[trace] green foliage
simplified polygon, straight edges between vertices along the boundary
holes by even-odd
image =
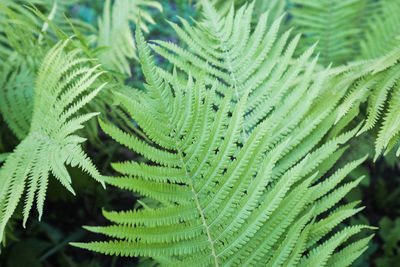
[[[365,31],[364,41],[361,43],[362,55],[363,58],[375,58],[380,57],[391,51],[391,50],[400,46],[400,28],[399,30],[400,20],[399,16],[393,15],[400,12],[400,2],[398,1],[383,0],[379,2],[379,12],[376,12],[368,21]]]
[[[99,19],[99,31],[97,43],[97,47],[105,47],[108,49],[100,54],[100,60],[104,66],[113,70],[126,74],[131,74],[130,65],[128,59],[136,58],[136,50],[130,26],[130,22],[137,23],[140,16],[145,21],[152,24],[155,23],[151,16],[143,7],[148,6],[156,8],[162,11],[162,5],[155,1],[129,0],[123,0],[115,1],[111,8],[111,0],[106,0],[104,4],[103,17]],[[146,24],[141,24],[144,30],[148,31]]]
[[[86,140],[73,134],[83,128],[82,124],[101,111],[106,114],[108,101],[110,100],[110,90],[116,83],[112,80],[100,77],[102,67],[96,64],[95,55],[99,55],[99,49],[92,51],[89,47],[94,32],[85,31],[84,23],[66,27],[70,22],[63,17],[62,12],[70,4],[77,1],[43,1],[33,2],[39,6],[28,9],[19,3],[4,0],[0,4],[0,17],[1,55],[4,60],[0,64],[0,92],[1,114],[15,135],[21,142],[7,160],[1,170],[2,191],[0,197],[1,208],[0,225],[0,235],[2,235],[5,225],[12,214],[24,190],[25,184],[28,189],[24,209],[24,226],[36,193],[39,215],[41,217],[49,173],[51,172],[68,190],[73,191],[70,185],[71,180],[63,164],[80,166],[98,180],[102,177],[78,144]],[[62,48],[68,43],[57,48],[50,48],[57,39],[65,40],[73,31],[80,40],[73,45],[82,47],[63,56]],[[85,128],[85,135],[92,141],[97,139],[97,124]],[[104,93],[100,93],[100,100],[92,100],[106,83],[100,86],[101,80],[106,80],[111,84]],[[128,31],[118,35],[123,39],[130,34],[128,18],[123,22],[115,20],[116,23],[127,23]],[[131,5],[132,9],[129,14],[131,20],[137,20],[138,10]],[[100,61],[114,58],[114,54],[101,54]],[[103,27],[103,34],[111,33],[116,38],[115,32],[119,31],[118,26],[105,32]],[[148,2],[141,5],[160,7],[158,3]],[[148,13],[143,13],[142,18],[152,21]],[[48,16],[43,15],[42,11],[48,12],[46,8],[50,8]],[[58,22],[61,14],[64,24]],[[99,40],[106,38],[100,34]],[[93,90],[94,83],[98,89]],[[54,75],[51,79],[46,75]],[[46,157],[54,157],[51,161]],[[116,117],[114,112],[109,115]],[[2,161],[6,159],[4,154]]]
[[[362,103],[368,100],[367,117],[366,123],[360,133],[370,130],[379,125],[376,141],[376,157],[386,150],[386,153],[395,146],[398,139],[398,134],[400,130],[397,107],[399,106],[397,80],[399,52],[397,48],[400,44],[398,40],[398,29],[400,25],[396,10],[400,9],[399,1],[380,1],[358,0],[334,1],[291,0],[288,9],[290,16],[288,23],[293,26],[297,32],[304,34],[303,42],[300,42],[301,51],[307,50],[310,45],[318,42],[315,51],[320,54],[320,64],[327,65],[331,63],[335,65],[349,62],[356,59],[367,59],[376,58],[376,61],[371,61],[367,63],[362,63],[361,69],[358,63],[353,64],[352,71],[356,72],[371,71],[363,81],[359,83],[358,88],[349,90],[350,99],[348,107],[353,104]],[[373,65],[375,69],[371,69],[369,65]]]
[[[237,9],[246,4],[253,2],[256,7],[254,11],[255,15],[252,19],[256,22],[260,16],[267,11],[269,11],[270,21],[273,21],[282,15],[287,5],[287,0],[256,0],[252,1],[244,0],[212,0],[208,2],[210,2],[218,12],[221,15],[226,15],[230,10],[233,7]],[[196,6],[199,10],[203,5],[204,0],[196,0],[198,1],[188,0],[189,4],[195,3]]]
[[[33,13],[26,9],[7,1],[4,6],[0,1],[0,16],[2,17],[0,25],[0,36],[4,35],[5,38],[1,45],[5,52],[2,56],[2,61],[0,64],[1,75],[0,76],[0,85],[2,89],[0,92],[0,111],[8,125],[18,139],[22,139],[28,134],[31,123],[33,107],[34,76],[47,50],[39,44],[43,43],[38,40],[37,31],[39,31],[39,19],[35,17]]]
[[[1,114],[4,114],[4,118],[12,131],[19,139],[23,139],[28,133],[32,118],[33,102],[33,93],[34,75],[25,62],[21,61],[15,53],[2,67],[2,76],[0,79],[3,83],[1,84],[2,90],[0,90],[0,108]]]
[[[0,236],[5,241],[0,260],[7,265],[47,265],[53,254],[59,255],[57,265],[73,266],[86,252],[65,245],[76,240],[94,240],[75,225],[86,223],[89,231],[106,235],[108,241],[72,244],[79,247],[115,256],[83,261],[76,266],[119,265],[146,265],[199,266],[218,265],[365,266],[371,254],[376,253],[369,261],[384,266],[393,265],[398,257],[398,190],[392,174],[399,166],[394,150],[399,144],[400,115],[399,105],[399,1],[379,0],[290,0],[284,1],[198,0],[194,9],[191,1],[160,1],[123,0],[96,2],[77,0],[44,0],[22,1],[0,0],[0,228]],[[24,233],[13,225],[21,218],[24,226],[35,201],[41,218],[45,199],[52,212],[47,217],[51,222],[32,222]],[[369,229],[378,224],[381,228],[367,251],[371,238]],[[367,154],[386,157],[374,163],[367,160]],[[104,227],[104,221],[98,209],[105,206],[104,215],[112,224]],[[390,165],[395,169],[381,174],[376,168]],[[105,192],[95,180],[113,185]],[[100,113],[101,132],[95,119],[89,119]],[[151,44],[146,43],[142,31],[150,34]],[[364,211],[358,200],[363,197],[368,207]],[[161,22],[162,16],[168,17],[170,28]],[[120,149],[104,132],[126,148]],[[140,21],[135,37],[131,28]],[[57,225],[60,217],[69,227]],[[42,242],[40,235],[46,235],[51,241]],[[125,198],[133,195],[135,200],[129,204]],[[64,254],[64,248],[73,253],[72,258]],[[118,255],[137,257],[126,261]],[[82,196],[75,199],[67,190]],[[177,11],[182,16],[170,19]],[[102,176],[116,173],[121,177]]]
[[[43,61],[35,79],[34,100],[32,111],[32,121],[27,135],[7,158],[0,171],[0,236],[3,235],[4,227],[14,211],[24,191],[25,185],[27,189],[23,212],[25,224],[33,204],[35,195],[40,219],[42,213],[50,171],[70,192],[74,193],[71,184],[71,179],[64,165],[78,166],[90,174],[94,178],[100,181],[102,177],[93,164],[86,156],[80,145],[85,140],[73,133],[83,127],[83,123],[97,114],[89,113],[84,115],[76,116],[77,111],[89,102],[101,89],[104,85],[92,87],[96,79],[101,73],[97,71],[97,67],[89,68],[86,63],[90,60],[79,56],[81,52],[78,48],[68,52],[63,52],[69,41],[59,43],[50,50]]]
[[[400,241],[400,218],[398,218],[394,221],[393,221],[386,217],[384,217],[379,224],[380,229],[379,234],[384,241],[385,242],[383,248],[385,257],[380,258],[376,260],[377,266],[387,267],[397,263],[400,259],[400,246],[398,245]]]
[[[370,17],[376,9],[376,2],[372,0],[289,0],[290,4],[289,12],[291,16],[291,23],[297,31],[305,35],[303,45],[305,50],[310,45],[318,41],[319,43],[317,47],[316,52],[320,53],[320,62],[325,65],[332,63],[336,65],[348,62],[353,59],[359,54],[359,42],[363,35],[363,28],[366,19]]]
[[[247,0],[225,0],[227,1],[219,0],[210,0],[209,2],[223,15],[229,12],[229,10],[233,7],[239,7],[248,2]],[[206,2],[207,1],[199,0],[196,2],[197,7],[203,7],[204,2]],[[195,1],[192,0],[189,0],[189,4],[190,4]]]
[[[354,105],[358,105],[368,100],[367,117],[364,125],[358,135],[372,129],[380,124],[378,131],[377,137],[375,141],[375,160],[383,152],[388,153],[396,144],[398,140],[398,135],[400,131],[399,118],[400,114],[398,110],[399,104],[399,97],[400,89],[397,83],[399,79],[399,70],[400,48],[394,50],[386,55],[375,60],[371,60],[364,62],[356,63],[346,69],[351,73],[356,73],[365,77],[358,83],[355,88],[350,90],[345,102],[345,107],[350,107]],[[343,110],[342,114],[346,113]],[[399,149],[397,153],[400,153]]]
[[[302,82],[297,82],[303,75],[303,67],[309,63],[311,67],[304,80],[311,79],[313,64],[308,61],[314,48],[311,48],[292,66],[293,55],[299,36],[288,42],[290,31],[285,32],[279,39],[277,35],[282,17],[274,21],[272,25],[268,25],[268,12],[262,15],[254,31],[250,31],[253,5],[241,7],[234,17],[233,8],[227,17],[220,16],[209,4],[204,6],[204,18],[195,29],[187,21],[182,20],[183,29],[176,24],[171,24],[178,35],[188,47],[189,51],[170,42],[160,41],[154,41],[158,46],[153,45],[154,50],[175,65],[179,69],[196,78],[203,76],[207,84],[213,84],[217,78],[219,82],[217,91],[224,93],[232,89],[236,100],[240,99],[247,91],[251,92],[244,112],[246,118],[242,126],[246,134],[252,130],[278,104],[282,101],[287,93],[294,87]],[[168,80],[172,79],[170,74],[163,72],[163,76]],[[306,90],[308,84],[303,81],[302,90]],[[298,98],[305,91],[298,91]],[[297,97],[293,95],[293,101]]]
[[[300,58],[298,63],[289,67],[287,62],[294,51],[298,37],[288,44],[286,53],[281,52],[288,37],[275,44],[268,34],[262,39],[265,20],[261,21],[252,35],[244,38],[255,48],[247,53],[261,52],[257,45],[267,40],[271,42],[262,63],[279,66],[270,72],[279,78],[286,69],[285,79],[277,80],[277,87],[263,99],[264,103],[257,111],[265,115],[246,128],[249,102],[259,93],[255,84],[241,85],[252,78],[248,76],[242,80],[235,79],[229,66],[239,65],[228,58],[245,59],[229,53],[245,44],[233,45],[238,40],[242,40],[243,36],[230,37],[231,24],[250,21],[252,6],[242,8],[235,15],[231,13],[231,19],[223,20],[208,2],[204,2],[205,18],[198,28],[191,29],[183,22],[187,31],[192,30],[190,37],[186,35],[185,41],[197,37],[198,52],[221,56],[209,57],[209,62],[228,71],[221,72],[176,46],[169,45],[181,56],[169,58],[189,73],[187,79],[176,72],[170,75],[156,67],[151,52],[139,29],[136,35],[139,57],[146,80],[146,93],[117,94],[117,98],[151,141],[147,142],[121,130],[108,122],[100,121],[102,129],[115,140],[147,158],[147,163],[131,161],[112,164],[114,169],[125,176],[106,179],[107,183],[145,196],[142,209],[118,212],[104,212],[104,216],[114,224],[110,226],[97,227],[87,226],[88,230],[115,238],[112,242],[72,243],[78,247],[113,255],[151,257],[162,264],[175,266],[250,265],[348,266],[365,250],[370,237],[342,246],[349,238],[369,226],[360,225],[347,227],[333,235],[332,230],[344,220],[361,210],[356,203],[337,205],[344,195],[359,184],[361,178],[349,183],[341,183],[347,175],[366,158],[350,163],[332,174],[325,175],[345,150],[339,147],[357,133],[358,128],[338,135],[329,132],[338,116],[336,106],[343,95],[326,89],[335,80],[328,71],[318,72],[320,79],[311,81],[317,59],[310,59],[312,48]],[[253,68],[261,82],[269,77],[269,72],[257,73],[259,66]],[[275,32],[280,23],[277,19],[271,31]],[[193,66],[178,60],[193,60]],[[224,78],[223,82],[217,80],[218,74]],[[153,204],[147,199],[154,199],[159,204]],[[175,30],[185,34],[175,24]],[[321,138],[326,141],[319,145]],[[212,39],[208,35],[220,37]],[[231,45],[225,46],[223,40]]]
[[[286,6],[290,15],[289,19],[282,19],[285,24],[294,26],[295,31],[304,35],[300,42],[300,51],[309,51],[309,47],[316,44],[315,52],[319,54],[319,62],[324,65],[345,63],[360,57],[358,51],[363,50],[363,59],[378,58],[375,62],[366,63],[360,68],[359,63],[349,69],[356,73],[361,71],[369,77],[355,89],[348,87],[351,101],[347,107],[368,101],[367,121],[361,133],[373,129],[376,124],[380,125],[376,140],[376,157],[386,150],[388,152],[396,143],[400,129],[397,109],[398,105],[397,75],[397,66],[398,52],[388,53],[400,44],[397,39],[400,22],[394,11],[400,8],[399,2],[391,1],[350,0],[342,1],[314,1],[292,0]],[[189,54],[172,43],[161,41],[155,41],[160,47],[154,47],[155,51],[186,72],[191,71],[192,75],[199,75],[205,67],[209,73],[240,91],[240,87],[255,86],[247,83],[250,75],[254,75],[250,82],[258,83],[256,70],[260,72],[268,71],[266,62],[262,68],[265,56],[279,31],[277,24],[273,25],[268,33],[264,31],[268,22],[267,14],[260,14],[255,32],[250,37],[251,19],[244,15],[238,15],[234,21],[231,11],[226,16],[222,16],[215,20],[203,20],[201,27],[212,31],[203,31],[199,32],[193,29],[188,22],[183,21],[184,32],[174,24],[172,26],[180,37],[192,51],[193,55]],[[284,0],[278,7],[275,1],[268,2],[270,6],[278,9],[272,10],[272,16],[283,12]],[[211,51],[212,47],[206,43],[215,43],[226,48],[226,52],[222,53]],[[247,122],[252,128],[262,114],[251,112],[248,116],[255,116]],[[252,12],[252,9],[247,9],[245,3],[238,13]],[[276,80],[272,79],[259,88],[268,88]],[[269,37],[260,42],[262,34],[269,34]],[[373,64],[377,69],[372,71],[367,64]],[[258,10],[262,10],[261,3],[255,2]],[[265,103],[257,98],[257,102],[264,108]],[[250,99],[249,112],[255,107]],[[204,5],[203,12],[210,13]],[[225,21],[226,28],[220,28]],[[373,74],[368,74],[365,70],[370,70]],[[268,90],[260,90],[267,95]],[[223,64],[217,62],[223,58]],[[287,79],[283,74],[281,79]],[[235,31],[231,29],[241,29]],[[292,63],[287,61],[287,65]]]

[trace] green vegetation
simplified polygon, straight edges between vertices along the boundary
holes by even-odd
[[[0,264],[7,266],[137,266],[302,266],[391,266],[399,261],[400,197],[399,156],[400,109],[400,54],[399,22],[400,2],[385,0],[318,1],[314,0],[260,1],[176,1],[110,0],[95,2],[80,0],[37,0],[33,2],[0,0],[0,185]],[[39,213],[29,216],[34,205]]]

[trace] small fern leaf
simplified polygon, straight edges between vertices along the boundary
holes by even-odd
[[[368,244],[369,242],[373,237],[373,235],[369,236],[371,237],[364,238],[347,246],[341,250],[341,251],[336,254],[327,262],[327,266],[338,267],[347,266],[351,266],[352,263],[368,248]]]
[[[145,22],[153,24],[155,23],[150,13],[143,8],[146,7],[152,7],[156,8],[160,11],[162,11],[162,5],[156,1],[124,0],[115,1],[112,5],[110,0],[104,1],[103,16],[99,20],[99,28],[97,44],[98,47],[108,47],[100,55],[99,59],[105,67],[122,73],[129,76],[131,73],[129,59],[137,59],[136,52],[136,48],[131,29],[130,22],[137,24],[140,17]],[[139,25],[146,31],[148,31],[147,27],[143,22]]]
[[[363,37],[365,25],[372,15],[376,13],[379,7],[376,1],[368,0],[289,0],[288,11],[290,15],[290,25],[295,28],[297,32],[304,34],[303,41],[299,44],[301,51],[308,49],[308,47],[317,41],[320,41],[315,51],[320,54],[320,63],[326,66],[332,63],[336,65],[349,62],[354,59],[354,55],[358,55],[359,47],[359,40]]]
[[[368,19],[363,39],[361,43],[361,51],[364,58],[378,58],[388,53],[400,45],[400,40],[396,38],[400,33],[398,26],[400,23],[400,17],[392,15],[399,12],[400,12],[400,3],[396,1],[384,0],[378,2],[377,12]]]
[[[31,70],[26,63],[15,59],[16,53],[1,65],[1,76],[0,81],[4,81],[0,86],[3,88],[0,91],[0,111],[8,126],[19,139],[23,139],[29,132],[32,117],[33,101],[33,90],[34,76]]]
[[[89,59],[79,60],[79,50],[65,52],[69,39],[56,45],[50,50],[43,61],[35,80],[33,109],[32,120],[28,134],[8,157],[0,170],[0,207],[0,237],[3,233],[4,228],[15,209],[26,186],[27,190],[23,212],[23,221],[24,227],[36,195],[39,219],[42,215],[44,201],[50,172],[65,187],[72,193],[71,180],[65,165],[78,166],[89,174],[95,179],[102,182],[102,177],[95,167],[82,150],[79,144],[86,140],[74,134],[77,130],[83,128],[82,124],[98,113],[75,116],[76,112],[92,100],[104,85],[97,86],[95,90],[91,89],[100,73],[96,73],[96,67],[87,70],[84,65]]]

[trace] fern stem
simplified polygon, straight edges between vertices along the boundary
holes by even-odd
[[[233,83],[233,86],[235,91],[236,101],[239,102],[240,98],[238,90],[238,85],[237,81],[232,65],[232,63],[229,51],[228,50],[224,43],[223,43],[220,35],[218,35],[218,37],[221,43],[221,46],[224,51],[226,58],[226,62],[228,66],[228,70],[230,73],[231,78]],[[247,136],[245,129],[246,127],[246,120],[244,120],[242,124],[242,133],[244,142],[246,142],[248,137]]]
[[[211,252],[214,259],[215,265],[217,267],[219,267],[218,260],[218,258],[215,251],[214,243],[212,239],[210,231],[205,217],[204,212],[201,207],[200,202],[198,198],[197,192],[196,192],[190,175],[187,167],[184,161],[183,153],[180,149],[178,136],[176,134],[174,137],[175,147],[177,147],[177,152],[179,155],[180,161],[183,169],[184,169],[187,179],[195,200],[196,206],[198,210],[204,227],[205,227],[208,240],[210,244]],[[158,96],[162,104],[163,108],[166,113],[168,112],[168,109],[164,101],[163,95],[159,92],[158,91]],[[174,125],[173,124],[170,117],[168,117],[170,125]]]
[[[189,182],[189,185],[194,196],[195,202],[196,202],[196,206],[198,210],[204,227],[205,227],[208,240],[210,244],[211,251],[214,258],[215,266],[219,267],[218,260],[218,258],[216,254],[213,239],[212,241],[210,230],[207,224],[207,222],[199,201],[198,196],[193,185],[192,180],[189,175],[188,171],[184,162],[180,149],[178,149],[178,153],[180,158],[180,160],[184,169]]]
[[[215,14],[208,17],[210,17],[216,33],[219,43],[220,41],[220,46],[224,52],[225,56],[225,61],[227,65],[227,69],[229,72],[232,80],[232,84],[234,88],[235,91],[236,101],[239,102],[240,98],[238,90],[238,83],[232,64],[232,62],[228,47],[227,46],[223,40],[222,35],[217,26],[217,22],[215,20],[215,15],[217,14],[215,10],[211,11]],[[247,136],[245,129],[246,129],[246,122],[247,121],[243,120],[242,127],[242,134],[244,142],[246,142],[248,137]],[[210,8],[212,8],[211,5]]]

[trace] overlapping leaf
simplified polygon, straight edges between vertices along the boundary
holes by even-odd
[[[34,96],[31,125],[27,134],[21,142],[7,158],[0,170],[0,236],[2,236],[4,228],[15,209],[26,187],[26,194],[23,213],[25,225],[36,195],[37,207],[40,218],[42,214],[45,196],[50,172],[65,187],[74,194],[71,184],[71,179],[65,165],[78,166],[89,174],[95,179],[99,181],[103,178],[83,151],[80,145],[85,139],[75,135],[76,131],[83,127],[83,123],[98,113],[91,113],[77,116],[77,112],[97,95],[103,86],[95,85],[95,80],[101,73],[97,71],[97,67],[91,68],[87,66],[90,59],[81,57],[81,52],[78,48],[69,52],[64,51],[69,40],[56,44],[49,52],[42,63],[39,72],[35,78]]]

